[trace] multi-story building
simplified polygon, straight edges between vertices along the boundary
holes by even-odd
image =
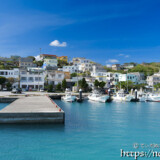
[[[148,85],[152,87],[157,84],[160,83],[160,72],[156,73],[155,74],[151,76],[147,76],[147,80],[146,80]]]
[[[93,63],[92,66],[92,71],[95,72],[106,72],[106,69],[104,69],[104,66],[100,64],[96,63]]]
[[[79,72],[79,67],[76,63],[75,65],[69,66],[63,66],[63,68],[58,69],[64,72],[77,73]]]
[[[91,61],[91,60],[84,58],[74,58],[72,60],[74,65],[75,64],[79,64],[86,63],[90,63]]]
[[[45,74],[43,69],[41,68],[27,68],[27,70],[20,70],[20,88],[25,89],[34,90],[32,89],[37,90],[41,88],[44,88]]]
[[[19,76],[19,69],[17,68],[15,68],[11,70],[0,70],[0,76],[2,76],[6,78],[12,78],[17,79]]]
[[[146,81],[144,73],[137,72],[134,72],[130,73],[130,74],[138,76],[137,77],[138,84],[146,83]]]
[[[58,85],[57,84],[62,82],[64,78],[65,79],[70,79],[70,73],[69,72],[57,71],[47,71],[46,76],[47,74],[47,78],[48,84]]]
[[[112,66],[112,70],[121,70],[121,65],[119,64],[113,64]]]
[[[19,61],[19,67],[22,69],[26,69],[28,67],[36,67],[37,65],[33,63],[33,59],[31,58],[20,58]]]
[[[79,66],[79,70],[82,72],[90,71],[91,73],[92,69],[92,64],[89,62],[84,62],[86,63],[81,63]]]
[[[129,73],[127,74],[119,74],[119,80],[120,82],[125,81],[131,81],[136,84],[138,84],[138,79],[137,75]]]
[[[73,58],[72,60],[73,64],[80,64],[81,62],[81,60],[85,60],[85,58],[81,58],[77,57],[78,58]]]
[[[121,66],[123,69],[131,69],[137,65],[134,63],[126,63]]]

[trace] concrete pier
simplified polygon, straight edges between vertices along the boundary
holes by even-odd
[[[24,97],[16,100],[10,104],[6,107],[1,110],[0,111],[0,123],[64,123],[64,119],[65,115],[64,111],[59,108],[49,97],[45,96],[34,96],[32,97]]]

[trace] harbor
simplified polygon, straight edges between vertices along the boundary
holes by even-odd
[[[11,103],[6,107],[1,110],[0,111],[0,123],[49,123],[60,124],[64,124],[65,113],[64,112],[54,101],[47,96],[31,96],[29,97],[25,97],[19,98],[13,102]]]

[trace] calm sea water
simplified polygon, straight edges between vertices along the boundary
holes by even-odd
[[[0,125],[0,160],[98,160],[113,160],[126,159],[124,158],[120,158],[120,149],[129,150],[133,150],[133,143],[146,144],[148,145],[154,143],[160,144],[160,103],[95,103],[86,101],[83,103],[70,103],[59,101],[55,102],[60,105],[66,114],[66,121],[64,126],[62,125]],[[0,104],[0,107],[4,107],[7,104]],[[139,148],[140,151],[144,149]],[[143,157],[138,159],[144,159]]]

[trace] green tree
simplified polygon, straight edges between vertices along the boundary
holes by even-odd
[[[45,84],[48,85],[48,73],[45,77]]]
[[[128,81],[121,81],[123,82],[118,82],[117,86],[119,90],[120,88],[123,89],[127,90],[128,87],[128,90],[132,90],[130,89],[134,88],[134,83],[131,81],[126,82]]]
[[[15,79],[11,77],[6,79],[8,80],[7,81],[11,83],[12,85],[15,81]]]
[[[11,90],[12,88],[12,84],[9,82],[7,82],[6,87],[7,85],[7,90]]]
[[[106,83],[103,81],[101,82],[99,82],[99,87],[103,89]]]
[[[146,84],[142,83],[144,84],[135,84],[133,85],[133,89],[138,89],[138,90],[142,88],[143,89],[145,89]]]
[[[6,78],[1,76],[0,77],[0,83],[1,85],[5,83],[6,82]]]
[[[62,89],[61,84],[62,83],[58,83],[56,86],[56,91],[61,91],[61,87]]]
[[[84,91],[88,91],[88,85],[84,77],[83,79],[79,81],[79,87]]]
[[[67,84],[66,79],[63,79],[62,84],[62,88],[64,92],[67,87]]]
[[[155,85],[154,86],[154,87],[157,91],[160,87],[160,83],[159,83]]]
[[[34,62],[38,67],[42,67],[44,61],[34,61]]]
[[[49,92],[53,92],[53,85],[51,84],[47,86],[47,91]]]
[[[73,73],[72,72],[71,77],[77,77],[77,73]]]
[[[94,85],[97,89],[99,86],[99,81],[97,80],[95,80]]]

